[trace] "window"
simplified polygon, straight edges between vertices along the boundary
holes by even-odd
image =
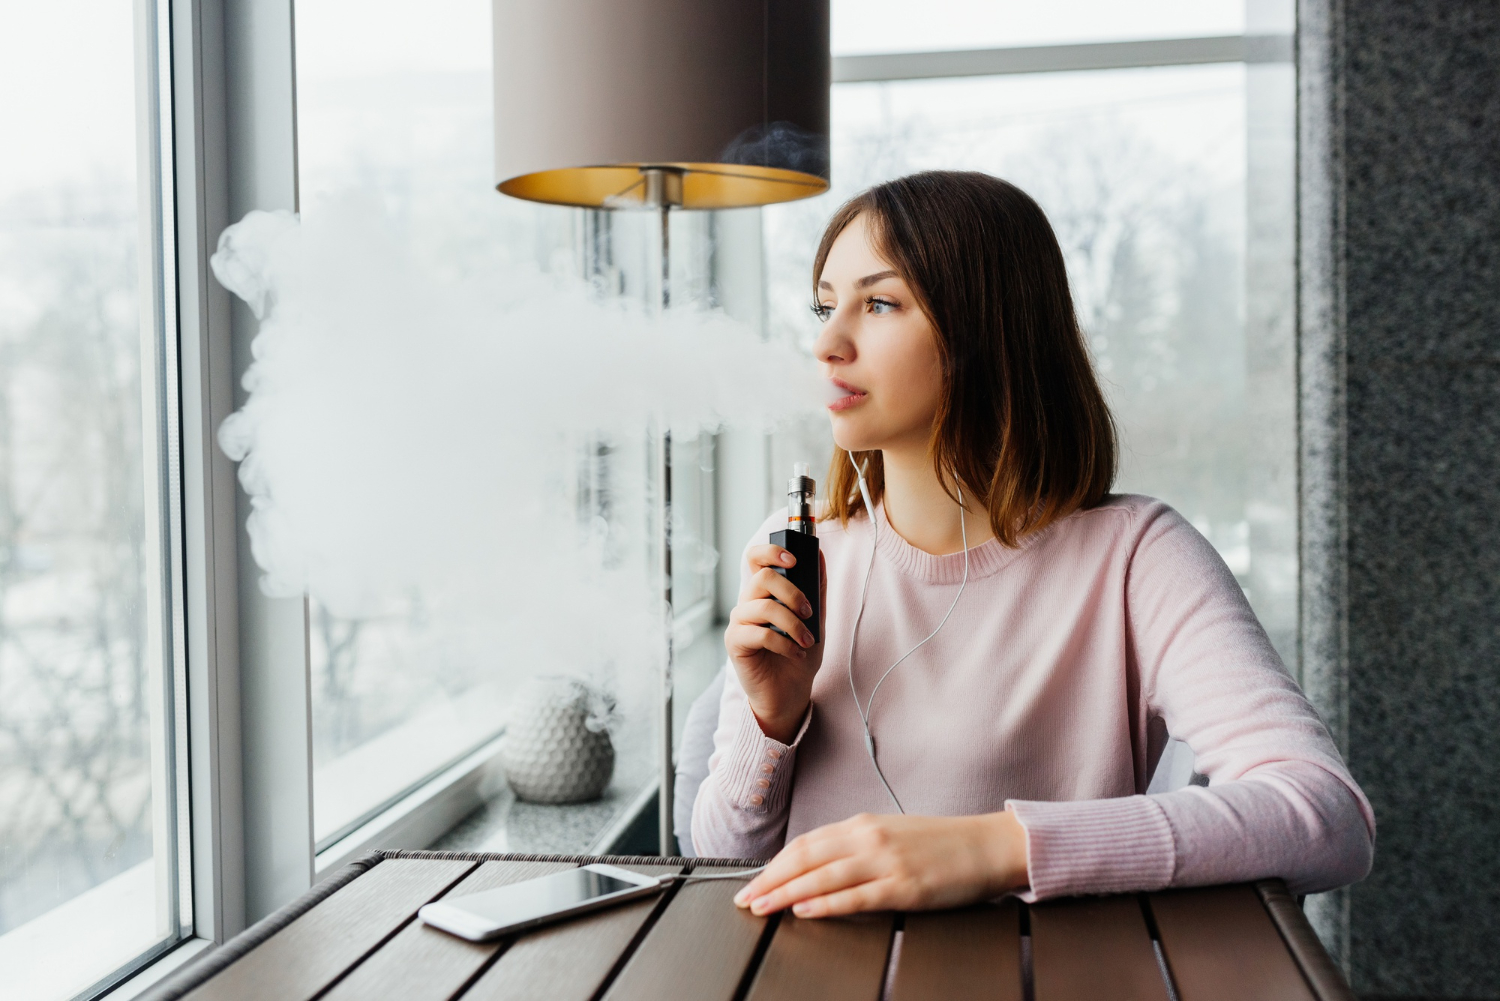
[[[391,214],[415,259],[436,270],[458,278],[529,250],[530,213],[494,192],[490,174],[491,148],[489,3],[481,1],[385,5],[376,17],[368,5],[340,0],[312,0],[298,4],[296,26],[299,202],[304,217],[315,217],[331,200],[357,192]],[[341,617],[314,599],[310,604],[309,641],[312,694],[314,837],[321,851],[433,774],[494,737],[503,728],[506,691],[494,681],[485,661],[431,621],[422,594],[413,592],[373,614]]]
[[[809,345],[817,330],[806,309],[812,253],[831,207],[868,185],[920,169],[975,169],[1007,178],[1038,199],[1051,220],[1067,257],[1076,305],[1121,432],[1121,468],[1116,490],[1160,496],[1207,535],[1237,576],[1287,663],[1295,666],[1297,621],[1294,366],[1291,348],[1292,70],[1289,64],[1216,64],[836,84],[833,97],[833,188],[822,198],[766,208],[768,283],[772,334]],[[847,45],[860,13],[879,8],[848,3],[838,7]]]
[[[7,997],[62,998],[110,984],[190,932],[182,758],[180,632],[175,458],[169,450],[174,383],[169,294],[161,265],[165,224],[158,105],[164,80],[154,54],[160,38],[157,6],[70,0],[53,4],[8,5],[0,17],[0,132],[7,136],[7,155],[0,159],[0,964]]]

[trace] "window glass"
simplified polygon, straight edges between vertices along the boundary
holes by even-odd
[[[534,249],[518,232],[530,233],[529,209],[496,195],[492,180],[489,5],[483,2],[375,3],[311,0],[297,6],[299,203],[304,216],[314,215],[331,200],[353,191],[374,199],[398,224],[412,257],[455,278]],[[320,850],[434,772],[495,735],[503,726],[503,698],[487,680],[483,661],[431,621],[421,593],[394,598],[381,613],[342,618],[312,599],[309,625],[314,743],[314,826]]]
[[[155,141],[149,65],[141,67],[147,93],[138,96],[137,30],[131,4],[91,0],[0,7],[0,127],[7,150],[0,160],[0,986],[5,998],[70,998],[165,946],[179,934],[173,777],[172,666],[164,648],[163,531],[158,444],[164,435],[156,381],[160,340],[154,306],[158,279],[148,249],[158,223],[138,161]],[[138,101],[142,111],[145,149],[138,149]],[[150,3],[135,12],[149,22]]]
[[[1006,0],[937,0],[915,5],[906,0],[833,0],[831,47],[834,55],[915,51],[929,51],[1210,36],[1238,34],[1245,30],[1245,0],[1133,0],[1127,4],[1108,0],[1056,0],[1046,3]]]
[[[643,213],[597,213],[521,202],[497,193],[493,173],[491,5],[487,0],[303,0],[297,10],[299,200],[308,225],[353,195],[384,216],[412,264],[439,282],[463,283],[523,266],[591,281],[598,295],[642,298],[650,283],[652,219]],[[549,841],[531,806],[518,809],[506,843],[517,850],[586,850],[601,827],[655,774],[649,742],[657,724],[645,677],[618,678],[626,669],[593,651],[609,644],[598,622],[561,622],[572,595],[557,594],[549,620],[506,625],[508,608],[458,608],[454,601],[417,588],[389,598],[379,611],[338,614],[312,593],[310,639],[314,744],[314,828],[320,851],[450,763],[498,738],[534,679],[550,675],[583,676],[617,700],[610,722],[615,776],[603,802],[584,810],[563,841]],[[474,490],[508,490],[509,498],[494,496],[493,510],[516,510],[515,497],[576,508],[579,537],[600,541],[596,556],[602,569],[662,566],[660,555],[648,557],[653,480],[661,455],[641,427],[638,440],[623,432],[610,442],[575,440],[576,470],[564,483],[519,468]],[[712,537],[712,507],[703,503],[703,485],[712,483],[712,439],[704,437],[673,442],[675,526],[685,549],[673,567],[679,607],[710,606],[714,554],[692,540]],[[702,221],[673,218],[674,286],[682,294],[704,282],[691,271],[707,236]],[[552,569],[517,556],[510,571],[516,588]],[[451,518],[444,498],[434,498],[420,517]],[[662,584],[639,581],[630,601],[661,594]],[[516,375],[497,370],[493,392],[506,393]],[[496,444],[521,432],[495,426]],[[496,810],[511,810],[502,794]]]
[[[835,86],[833,102],[833,191],[818,199],[765,209],[773,332],[809,345],[817,322],[809,316],[811,259],[825,219],[841,201],[870,184],[922,169],[976,169],[1009,179],[1034,196],[1047,212],[1064,250],[1080,317],[1123,437],[1118,490],[1158,496],[1174,506],[1210,539],[1242,583],[1288,664],[1295,664],[1296,592],[1294,365],[1291,350],[1291,68],[1220,65]],[[827,456],[827,428],[808,428],[798,448],[818,437]],[[1247,200],[1247,166],[1252,166],[1256,198]],[[1256,129],[1247,127],[1247,107],[1255,112]]]

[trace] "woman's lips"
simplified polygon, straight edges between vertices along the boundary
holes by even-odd
[[[827,404],[827,409],[835,412],[845,410],[858,404],[867,396],[866,392],[837,379],[831,379],[830,384],[830,395],[836,397]]]

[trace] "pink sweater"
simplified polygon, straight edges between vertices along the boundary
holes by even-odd
[[[1169,506],[1149,498],[1126,495],[1071,516],[1009,550],[993,540],[971,550],[968,586],[944,629],[885,680],[870,716],[881,767],[908,814],[952,816],[1012,809],[1027,831],[1030,867],[1028,900],[1284,877],[1294,894],[1331,888],[1364,878],[1372,862],[1375,821],[1370,805],[1349,774],[1328,732],[1282,664],[1229,570],[1209,543]],[[869,520],[819,525],[828,574],[825,650],[807,719],[791,746],[764,736],[731,669],[725,688],[710,767],[695,802],[691,835],[701,856],[769,858],[791,837],[860,812],[895,812],[867,756],[847,676],[850,636],[872,543]],[[963,554],[932,556],[910,546],[891,529],[882,509],[878,551],[860,630],[854,674],[862,700],[888,665],[932,630],[951,603],[963,572]],[[1143,795],[1169,734],[1188,743],[1209,786]],[[785,523],[783,512],[766,521],[754,542]]]

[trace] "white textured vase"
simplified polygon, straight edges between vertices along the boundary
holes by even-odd
[[[549,804],[570,803],[595,799],[605,790],[613,774],[614,751],[607,728],[610,701],[579,679],[564,677],[539,678],[522,691],[500,750],[500,761],[512,789],[519,800]]]

